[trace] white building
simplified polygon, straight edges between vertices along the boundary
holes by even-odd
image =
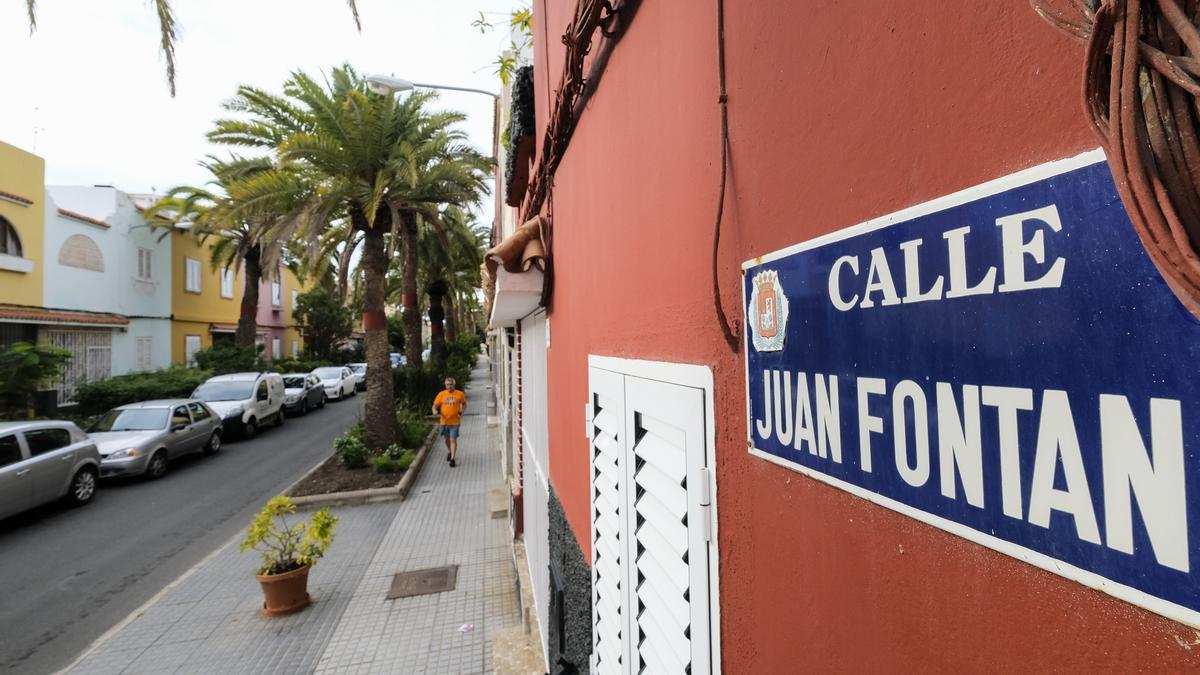
[[[170,362],[171,314],[171,240],[148,226],[128,194],[111,187],[47,186],[45,227],[44,306],[48,308],[82,311],[127,318],[123,326],[80,326],[46,327],[47,342],[70,350],[75,356],[58,386],[60,403],[70,402],[75,388],[83,381],[169,366]]]

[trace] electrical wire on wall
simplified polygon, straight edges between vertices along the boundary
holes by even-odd
[[[724,310],[720,294],[719,271],[719,255],[729,163],[728,104],[726,83],[724,22],[724,0],[716,0],[719,94],[718,101],[720,108],[720,133],[721,151],[720,184],[715,218],[712,254],[712,288],[714,305],[723,335],[730,350],[735,353],[739,352],[740,341],[737,331],[737,326],[732,325]]]

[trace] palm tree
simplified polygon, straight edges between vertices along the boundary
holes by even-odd
[[[446,341],[452,342],[457,339],[459,322],[456,313],[461,304],[458,299],[479,288],[479,267],[482,262],[487,232],[475,226],[473,215],[455,206],[448,206],[434,219],[421,219],[429,224],[423,231],[421,241],[426,293],[429,297],[429,316],[431,327],[431,354],[438,370],[444,369],[446,359]]]
[[[365,80],[349,66],[334,68],[324,85],[302,72],[295,72],[285,83],[282,97],[244,85],[226,107],[244,118],[218,120],[208,139],[218,143],[255,147],[277,153],[277,168],[245,179],[234,191],[250,213],[292,200],[297,205],[264,229],[261,236],[269,240],[289,240],[300,235],[309,241],[312,252],[320,249],[321,237],[337,217],[346,217],[352,230],[362,234],[361,266],[364,274],[363,315],[368,365],[364,436],[369,447],[382,448],[395,441],[394,405],[385,308],[385,282],[388,266],[388,239],[408,229],[407,221],[420,212],[436,211],[437,204],[478,200],[487,161],[465,146],[462,133],[448,129],[464,117],[456,113],[429,113],[424,107],[432,95],[418,92],[402,99],[369,93]],[[405,301],[410,291],[415,301],[415,275],[410,286],[406,275],[416,272],[415,231],[412,238],[402,235],[405,257]],[[419,316],[414,331],[406,331],[407,349],[420,360]],[[301,200],[291,192],[299,189],[305,193]]]
[[[255,343],[260,284],[263,277],[272,278],[277,274],[279,246],[269,245],[265,248],[257,235],[256,225],[240,216],[237,205],[228,192],[238,181],[271,168],[270,160],[263,158],[248,158],[233,156],[227,161],[211,156],[200,164],[213,175],[209,188],[189,186],[175,186],[146,210],[145,218],[150,222],[155,215],[165,218],[174,226],[188,224],[190,234],[202,244],[214,239],[210,249],[212,268],[236,272],[244,269],[245,281],[234,345],[251,348]]]

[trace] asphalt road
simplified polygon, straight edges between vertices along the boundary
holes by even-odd
[[[158,481],[133,480],[103,481],[93,503],[75,510],[55,503],[0,522],[0,672],[47,673],[66,666],[98,637],[248,525],[250,519],[268,498],[277,494],[332,452],[331,441],[360,416],[362,396],[330,404],[306,417],[290,417],[282,429],[264,429],[255,440],[229,441],[216,456],[192,455],[173,463],[168,474]],[[247,574],[257,562],[247,557]]]

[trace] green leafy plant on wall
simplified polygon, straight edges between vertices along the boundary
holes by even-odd
[[[514,10],[509,14],[506,20],[507,27],[518,36],[517,40],[510,40],[509,48],[497,56],[493,63],[496,72],[503,84],[508,85],[517,71],[523,64],[519,56],[532,44],[532,12],[531,8],[526,7]],[[496,25],[489,21],[488,15],[480,11],[477,18],[471,22],[472,27],[477,28],[483,34],[496,29]]]

